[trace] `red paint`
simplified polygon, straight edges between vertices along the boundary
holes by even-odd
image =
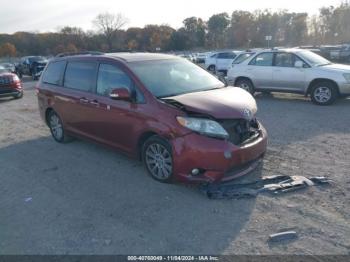
[[[75,59],[114,64],[118,66],[128,74],[144,97],[145,102],[139,104],[123,100],[116,100],[109,97],[100,96],[94,93],[89,93],[43,83],[41,79],[37,87],[39,106],[41,115],[45,120],[45,114],[48,109],[53,109],[61,116],[65,129],[71,135],[89,139],[122,151],[133,157],[139,157],[140,150],[139,143],[142,136],[151,132],[168,140],[173,149],[174,177],[183,182],[211,182],[235,178],[236,174],[225,178],[224,174],[233,168],[262,157],[266,150],[267,142],[267,133],[261,125],[261,136],[253,142],[244,146],[237,146],[228,141],[212,138],[198,134],[180,125],[176,120],[176,116],[185,116],[190,112],[210,116],[215,119],[230,119],[243,118],[243,109],[250,109],[253,114],[257,112],[255,100],[248,93],[237,88],[225,88],[203,92],[191,93],[171,98],[184,105],[184,111],[155,98],[128,67],[128,63],[115,57],[103,56],[80,56],[71,58],[57,58],[65,60]],[[192,168],[200,168],[204,172],[197,176],[190,175]],[[118,88],[115,93],[126,97],[131,95]],[[228,160],[224,155],[226,151],[233,155]],[[85,101],[96,101],[99,105],[94,105]],[[244,170],[251,171],[253,164]],[[243,169],[239,174],[245,174]]]

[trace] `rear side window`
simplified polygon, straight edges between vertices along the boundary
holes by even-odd
[[[56,62],[50,62],[43,76],[43,82],[48,84],[57,85],[61,85],[61,81],[66,64],[66,62],[64,61],[60,61]]]
[[[83,91],[87,91],[91,92],[94,87],[94,83],[95,75],[96,64],[95,63],[83,62],[68,62],[66,71],[65,76],[64,85],[65,87],[79,90]]]

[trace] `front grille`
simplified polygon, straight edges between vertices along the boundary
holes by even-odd
[[[12,79],[10,77],[4,76],[6,77],[0,77],[0,85],[8,85],[12,83]]]
[[[219,121],[220,123],[227,132],[229,134],[229,138],[228,140],[232,143],[236,145],[241,145],[245,143],[253,141],[259,137],[261,132],[260,131],[259,124],[255,118],[251,120],[241,119],[237,119],[223,120]]]

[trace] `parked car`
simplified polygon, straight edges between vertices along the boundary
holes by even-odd
[[[22,98],[23,96],[23,91],[21,82],[17,75],[12,73],[10,70],[0,65],[0,97],[12,97],[16,99]]]
[[[208,55],[210,55],[210,53],[198,53],[196,56],[196,61],[194,62],[198,63],[202,63],[201,64],[205,63],[205,60]]]
[[[188,60],[192,62],[195,62],[195,59],[193,55],[189,54],[183,54],[179,55],[179,56]]]
[[[342,62],[350,62],[350,46],[349,44],[345,44],[341,46],[340,45],[339,49],[330,51],[330,55],[331,59],[336,60]]]
[[[29,56],[21,58],[20,62],[17,67],[17,73],[21,79],[23,75],[27,75],[31,76],[33,80],[37,80],[40,76],[47,63],[47,59],[41,56]]]
[[[10,72],[15,74],[16,72],[16,68],[14,64],[12,63],[0,63],[0,67],[1,66],[6,69]]]
[[[121,150],[131,156],[142,159],[149,174],[155,179],[162,182],[171,182],[175,180],[186,182],[205,182],[226,181],[245,174],[254,169],[266,151],[267,134],[263,126],[255,117],[257,109],[255,100],[249,93],[239,88],[227,87],[210,73],[185,59],[170,55],[139,53],[114,53],[116,54],[73,56],[56,58],[50,61],[38,84],[38,102],[42,118],[50,128],[53,138],[58,142],[67,142],[72,137],[83,137]]]
[[[271,91],[295,93],[300,93],[306,95],[310,95],[313,103],[320,105],[327,105],[331,104],[340,96],[346,96],[350,95],[350,66],[332,63],[326,59],[308,50],[296,49],[281,49],[279,50],[267,50],[261,51],[247,59],[241,63],[235,65],[229,70],[227,78],[228,83],[242,88],[253,94],[256,91]]]
[[[336,52],[340,50],[341,49],[341,45],[324,45],[320,47],[321,52],[323,57],[325,57],[327,59],[332,59],[330,60],[334,59],[334,52]]]
[[[232,63],[235,58],[240,52],[226,51],[224,52],[217,52],[210,55],[206,57],[205,62],[205,68],[209,71],[213,73],[217,72],[221,72],[225,74],[226,76],[228,70]]]

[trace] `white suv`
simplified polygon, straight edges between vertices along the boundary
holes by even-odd
[[[228,84],[238,86],[252,93],[255,91],[271,91],[295,93],[300,93],[306,95],[310,95],[313,102],[320,105],[327,105],[331,104],[340,96],[350,96],[350,66],[332,63],[326,59],[308,50],[296,49],[279,49],[277,50],[266,50],[260,51],[238,64],[234,64],[227,74],[227,80]]]
[[[215,73],[216,72],[224,72],[225,76],[233,61],[240,52],[234,51],[226,51],[224,52],[217,52],[210,55],[205,59],[205,68],[211,72]]]

